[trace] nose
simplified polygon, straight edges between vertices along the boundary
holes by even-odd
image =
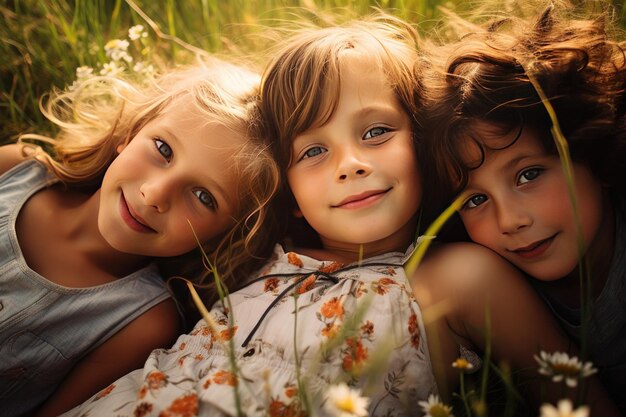
[[[497,212],[496,215],[499,228],[502,234],[512,234],[527,228],[532,225],[532,218],[527,209],[521,204],[501,204],[496,208]]]
[[[371,165],[366,160],[363,155],[356,150],[347,147],[340,151],[338,157],[336,179],[341,182],[351,179],[362,178],[367,177],[372,171]]]
[[[174,185],[172,181],[168,181],[165,177],[153,178],[143,183],[140,188],[140,194],[145,205],[153,207],[157,212],[162,213],[169,210],[171,198],[174,190]]]

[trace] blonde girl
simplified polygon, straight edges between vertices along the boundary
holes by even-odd
[[[106,77],[94,77],[71,91],[52,94],[43,113],[60,128],[55,138],[24,134],[19,143],[0,148],[1,281],[0,362],[0,402],[5,415],[58,415],[103,388],[118,377],[141,366],[152,349],[169,346],[182,329],[181,320],[158,266],[171,260],[184,276],[203,270],[199,244],[226,281],[236,280],[235,270],[246,271],[254,266],[254,257],[263,257],[265,237],[260,224],[271,234],[265,205],[277,186],[277,171],[263,141],[253,133],[257,118],[255,104],[259,75],[238,66],[217,60],[203,65],[170,71],[147,85]],[[48,152],[30,144],[33,139],[44,143]]]

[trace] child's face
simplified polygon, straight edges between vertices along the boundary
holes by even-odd
[[[299,212],[319,235],[325,248],[348,248],[367,243],[373,251],[404,250],[414,237],[415,227],[413,220],[421,202],[421,180],[412,138],[411,123],[392,90],[386,83],[386,76],[379,70],[371,70],[372,64],[351,59],[343,65],[340,95],[337,107],[330,120],[325,125],[306,131],[295,138],[292,147],[292,161],[287,173],[289,185],[298,205]]]
[[[237,209],[237,177],[231,166],[233,153],[243,140],[238,134],[221,125],[206,120],[187,96],[174,102],[158,117],[141,129],[128,145],[118,147],[119,156],[115,159],[106,172],[100,192],[100,206],[98,225],[101,233],[110,245],[122,252],[155,257],[170,257],[187,253],[198,246],[192,231],[191,225],[200,242],[205,242],[223,232],[234,223],[233,216]]]
[[[524,129],[515,144],[504,149],[487,151],[484,163],[478,168],[470,172],[469,180],[466,190],[471,194],[459,213],[472,240],[493,250],[530,275],[540,280],[549,281],[565,277],[576,269],[579,260],[576,221],[568,193],[566,178],[557,155],[547,154],[533,130]],[[574,162],[575,192],[580,218],[581,229],[586,247],[599,245],[610,231],[603,229],[601,220],[604,212],[602,186],[585,166]],[[511,143],[518,131],[514,131],[505,137],[495,138],[487,125],[483,124],[478,127],[489,139],[482,138],[490,148],[501,148]],[[477,149],[466,151],[467,161],[476,161],[480,158]]]

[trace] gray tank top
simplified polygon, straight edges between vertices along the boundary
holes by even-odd
[[[0,176],[0,416],[20,416],[28,413],[45,401],[75,364],[84,356],[149,309],[170,297],[169,293],[155,266],[151,265],[128,276],[107,284],[86,288],[71,288],[60,286],[49,281],[29,268],[24,259],[18,243],[15,227],[17,216],[25,201],[38,190],[53,184],[56,180],[41,163],[29,159]]]

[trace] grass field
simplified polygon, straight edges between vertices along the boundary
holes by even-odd
[[[428,32],[440,16],[440,6],[460,12],[478,7],[466,0],[381,0],[377,1],[357,0],[228,0],[157,0],[3,0],[0,5],[0,144],[13,140],[22,132],[48,132],[51,128],[39,113],[38,102],[42,94],[55,87],[62,88],[73,81],[79,66],[100,67],[109,60],[105,53],[105,45],[110,40],[127,38],[129,27],[140,24],[144,26],[148,36],[130,44],[135,61],[150,61],[159,66],[188,62],[194,55],[184,44],[210,52],[225,54],[255,52],[262,48],[260,35],[266,27],[281,22],[293,20],[295,14],[309,18],[321,14],[349,15],[357,16],[370,13],[377,7],[417,24],[422,31]],[[497,1],[506,8],[510,0]]]
[[[462,13],[475,8],[476,4],[461,0],[384,0],[376,1],[356,0],[352,1],[334,0],[186,0],[182,1],[168,0],[1,0],[0,6],[0,145],[13,141],[22,133],[54,134],[53,126],[41,115],[38,106],[41,97],[53,88],[64,88],[77,79],[77,68],[88,67],[95,72],[106,71],[111,60],[110,52],[117,42],[128,41],[124,71],[139,73],[146,68],[162,69],[169,66],[193,61],[199,50],[222,55],[242,55],[257,61],[262,67],[266,28],[305,17],[309,19],[353,17],[372,13],[376,7],[416,24],[427,37],[442,15],[441,7]],[[503,415],[514,415],[516,411],[508,409],[510,392],[504,390],[498,394],[504,397]],[[623,23],[622,3],[615,3],[617,18]],[[129,36],[129,29],[142,25],[145,36],[138,33]],[[501,0],[502,8],[513,7],[510,0]],[[594,3],[587,1],[592,8]]]

